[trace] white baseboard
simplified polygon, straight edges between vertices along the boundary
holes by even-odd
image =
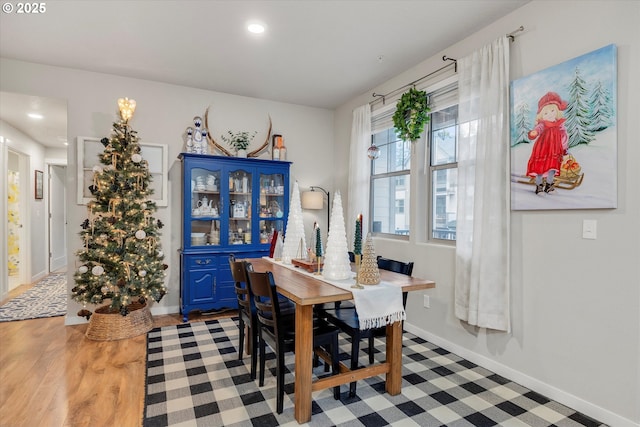
[[[469,361],[492,371],[527,388],[606,424],[618,427],[640,427],[640,424],[634,422],[610,411],[536,379],[487,357],[460,346],[405,321],[404,329],[415,335],[462,357]]]
[[[87,319],[86,318],[75,315],[70,315],[68,312],[65,318],[65,326],[69,326],[88,323]]]
[[[179,306],[159,306],[153,305],[150,310],[152,315],[164,315],[180,313],[180,311]]]
[[[31,283],[33,284],[39,281],[44,278],[48,275],[45,271],[40,271],[42,272],[37,273],[31,277]]]

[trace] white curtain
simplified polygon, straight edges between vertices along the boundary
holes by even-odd
[[[366,218],[369,209],[370,165],[371,161],[367,155],[367,150],[371,144],[371,107],[369,103],[354,109],[353,114],[350,151],[347,215],[345,219],[346,224],[347,236],[353,236],[355,231],[355,220],[357,216],[362,213],[364,217],[364,224],[368,224],[371,218]],[[349,247],[353,243],[348,237]],[[367,225],[362,225],[365,230]]]
[[[507,37],[503,37],[463,58],[458,60],[459,80],[459,115],[460,127],[458,173],[455,297],[455,315],[471,325],[505,331],[510,331],[509,283],[510,178],[509,133],[509,41]]]

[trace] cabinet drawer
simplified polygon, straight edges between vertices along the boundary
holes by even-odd
[[[187,269],[198,268],[211,268],[217,266],[217,257],[213,256],[187,256],[185,260]]]

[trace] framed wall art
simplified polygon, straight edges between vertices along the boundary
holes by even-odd
[[[37,170],[35,170],[35,199],[43,199],[43,171]]]
[[[511,82],[511,205],[514,210],[574,209],[617,208],[617,65],[615,44],[604,47]]]
[[[77,137],[77,204],[82,205],[88,203],[92,198],[89,187],[93,182],[93,167],[100,164],[99,156],[104,150],[104,145],[100,142],[100,138],[88,137]],[[142,157],[149,163],[149,170],[151,174],[151,188],[153,192],[151,199],[155,201],[158,207],[164,207],[168,205],[168,146],[165,144],[156,144],[145,142],[140,142],[141,152]]]

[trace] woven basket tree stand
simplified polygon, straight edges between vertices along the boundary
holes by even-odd
[[[153,328],[153,319],[147,304],[141,304],[136,302],[128,305],[129,313],[127,316],[122,316],[119,311],[110,309],[110,306],[103,306],[96,309],[90,318],[88,327],[85,336],[89,339],[99,341],[112,341],[130,338],[144,334]]]

